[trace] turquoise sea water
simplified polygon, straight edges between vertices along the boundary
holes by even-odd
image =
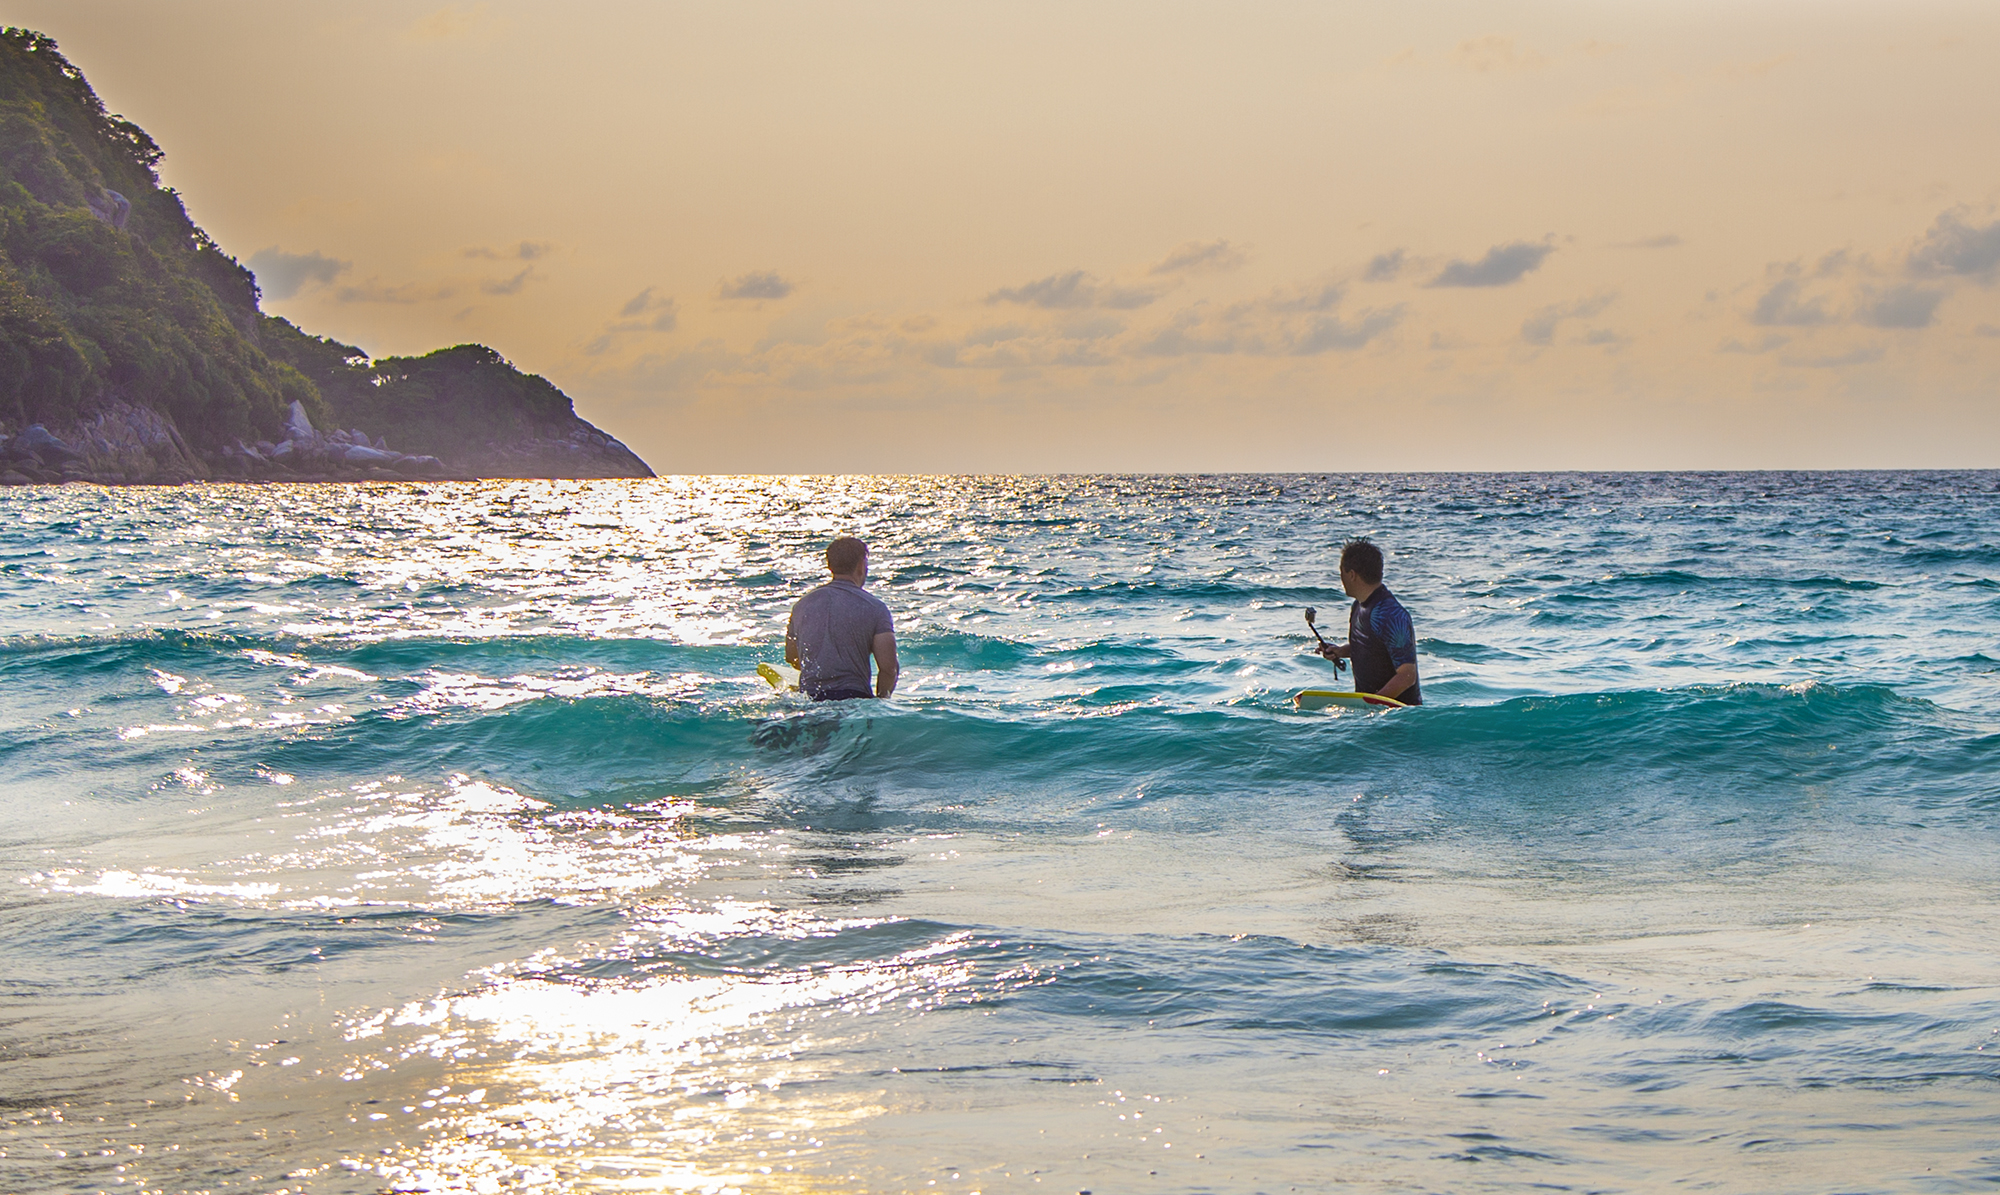
[[[1061,1192],[1988,1191],[2000,1178],[2000,473],[726,479],[460,485],[17,489],[0,492],[0,1191],[538,1191]],[[872,540],[874,587],[897,613],[906,678],[893,702],[809,709],[757,680],[827,538],[852,531]],[[1425,709],[1296,714],[1289,693],[1330,682],[1300,615],[1345,625],[1334,565],[1341,537],[1375,535],[1419,631]]]

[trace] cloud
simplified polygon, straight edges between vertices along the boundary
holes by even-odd
[[[1107,351],[1101,342],[1125,330],[1120,322],[1104,319],[1088,319],[1067,323],[1053,330],[1041,331],[1017,323],[975,328],[954,340],[928,341],[912,347],[921,359],[939,368],[971,368],[1005,370],[1036,369],[1049,366],[1098,367],[1115,364],[1117,358]]]
[[[1368,281],[1385,281],[1392,280],[1399,276],[1404,267],[1406,259],[1405,250],[1398,248],[1378,255],[1371,259],[1364,272],[1363,278]]]
[[[1547,256],[1554,251],[1554,246],[1546,243],[1516,242],[1491,248],[1478,262],[1454,260],[1426,285],[1432,287],[1491,287],[1511,284],[1538,267]]]
[[[499,251],[484,246],[469,248],[464,251],[464,256],[468,258],[491,260],[510,260],[533,261],[545,256],[555,248],[555,244],[544,242],[521,241],[514,249]]]
[[[726,300],[780,300],[789,296],[795,289],[794,285],[773,271],[752,271],[733,280],[724,280],[719,286],[716,297]]]
[[[1787,357],[1781,359],[1782,364],[1793,367],[1812,368],[1839,368],[1854,365],[1871,363],[1881,359],[1885,353],[1878,347],[1860,347],[1841,354],[1802,358]]]
[[[281,300],[293,297],[310,284],[325,286],[352,267],[350,262],[326,257],[317,252],[302,254],[287,253],[274,246],[253,253],[247,262],[265,297]]]
[[[1403,309],[1400,305],[1391,309],[1366,311],[1354,322],[1348,323],[1331,316],[1318,318],[1287,350],[1291,355],[1315,355],[1331,350],[1351,351],[1362,347],[1379,335],[1395,327],[1402,319]]]
[[[1721,343],[1717,348],[1717,352],[1759,355],[1773,351],[1790,342],[1791,338],[1782,334],[1772,333],[1766,335],[1753,345],[1732,338]]]
[[[1179,312],[1163,327],[1131,347],[1138,356],[1168,357],[1194,355],[1303,356],[1358,349],[1397,326],[1405,313],[1402,306],[1364,311],[1348,321],[1319,309],[1303,307],[1294,295],[1278,294],[1261,301],[1239,304],[1218,310],[1201,303]],[[1339,294],[1330,286],[1320,293]],[[1309,318],[1300,317],[1304,311],[1313,311]]]
[[[1264,309],[1279,312],[1321,312],[1329,310],[1338,305],[1344,295],[1343,289],[1335,284],[1326,284],[1315,288],[1309,287],[1288,295],[1279,292],[1263,302]]]
[[[1986,323],[1981,323],[1974,328],[1975,335],[1986,338],[2000,338],[2000,326]]]
[[[1557,304],[1541,308],[1524,321],[1521,330],[1521,338],[1530,344],[1547,345],[1552,343],[1557,326],[1564,319],[1587,318],[1601,312],[1615,300],[1616,294],[1607,293],[1565,304]]]
[[[1779,279],[1760,297],[1750,316],[1751,323],[1763,326],[1784,326],[1803,327],[1824,325],[1833,322],[1833,317],[1824,309],[1824,297],[1818,296],[1807,298],[1802,295],[1803,283],[1794,274]]]
[[[1942,290],[1905,285],[1868,297],[1858,314],[1859,323],[1880,328],[1924,328],[1932,323],[1935,310],[1945,296]]]
[[[480,290],[488,295],[505,296],[519,293],[532,273],[532,267],[524,268],[510,279],[481,282]]]
[[[1453,63],[1460,68],[1480,73],[1539,70],[1547,65],[1547,59],[1535,51],[1517,46],[1512,37],[1496,34],[1462,41],[1453,52]]]
[[[1668,233],[1660,235],[1617,244],[1613,247],[1635,249],[1658,249],[1678,247],[1685,243],[1679,234]]]
[[[1158,275],[1182,272],[1221,272],[1236,269],[1246,262],[1246,254],[1225,239],[1207,243],[1191,242],[1182,245],[1149,270],[1149,274]]]
[[[1971,277],[1990,283],[2000,262],[2000,220],[1980,226],[1967,223],[1960,208],[1942,213],[1908,259],[1907,267],[1911,273],[1920,276],[1958,275]]]
[[[335,297],[342,303],[368,303],[415,304],[452,298],[457,292],[457,287],[451,284],[429,285],[417,283],[408,283],[390,286],[372,278],[365,283],[340,288]]]
[[[1009,302],[1054,309],[1089,307],[1095,296],[1095,284],[1092,275],[1080,269],[1063,274],[1050,276],[1018,287],[997,289],[984,299],[988,305]]]
[[[1091,274],[1079,269],[1033,281],[1018,287],[997,289],[985,297],[985,304],[1013,303],[1055,310],[1070,310],[1094,307],[1122,310],[1135,309],[1149,305],[1159,297],[1157,292],[1140,287],[1121,287],[1102,283]]]
[[[627,335],[671,332],[677,327],[677,302],[671,297],[655,295],[656,288],[649,286],[641,291],[621,307],[617,319],[607,324],[601,334],[584,347],[586,355],[597,356],[606,352],[622,337]]]

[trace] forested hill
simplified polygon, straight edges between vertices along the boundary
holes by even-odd
[[[162,151],[138,125],[108,113],[83,76],[44,35],[11,27],[0,33],[0,437],[0,482],[65,480],[154,481],[230,476],[282,479],[418,476],[596,477],[653,475],[634,454],[575,415],[570,399],[544,379],[517,371],[492,349],[465,344],[417,358],[379,360],[260,312],[256,279],[191,221],[179,196],[157,180]]]

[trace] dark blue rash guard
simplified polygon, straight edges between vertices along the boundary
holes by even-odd
[[[1354,602],[1350,610],[1349,651],[1354,670],[1356,691],[1377,694],[1402,664],[1415,664],[1417,658],[1412,621],[1408,612],[1385,586],[1378,586],[1366,600]],[[1422,705],[1420,685],[1413,684],[1395,698],[1409,705]]]

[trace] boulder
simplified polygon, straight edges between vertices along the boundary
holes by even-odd
[[[50,432],[42,424],[36,423],[26,428],[21,435],[9,442],[8,448],[31,453],[47,462],[79,459],[81,454]]]
[[[290,438],[296,440],[309,440],[315,438],[315,432],[301,402],[294,400],[290,406],[290,412],[286,421],[285,428]]]

